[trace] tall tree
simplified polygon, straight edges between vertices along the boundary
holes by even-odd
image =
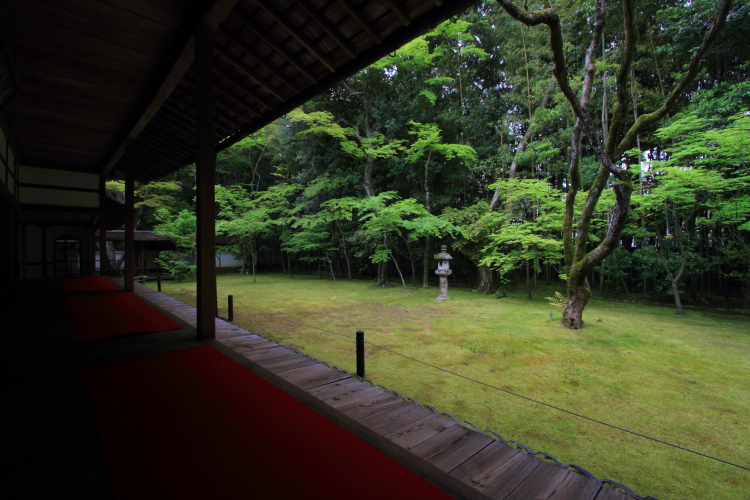
[[[512,0],[498,0],[508,14],[528,26],[546,25],[549,29],[553,67],[552,71],[561,90],[571,106],[576,119],[572,143],[572,151],[568,181],[570,185],[566,199],[566,210],[563,222],[563,240],[568,282],[568,299],[561,322],[568,328],[577,329],[583,327],[583,312],[590,295],[586,282],[589,273],[619,246],[621,233],[627,221],[632,191],[632,173],[623,161],[623,154],[633,146],[638,135],[661,120],[670,112],[698,74],[705,55],[723,27],[731,7],[731,0],[722,0],[715,17],[699,47],[695,49],[686,71],[660,106],[652,112],[641,114],[636,122],[625,128],[631,98],[629,88],[630,69],[636,53],[637,36],[635,0],[622,0],[623,38],[622,57],[616,71],[614,103],[608,134],[602,139],[594,123],[589,107],[594,82],[597,56],[599,52],[606,17],[605,0],[595,0],[595,4],[590,42],[586,55],[584,79],[580,98],[573,89],[569,77],[560,18],[553,8],[531,11],[519,8]],[[607,187],[610,177],[615,178],[611,186],[616,198],[607,235],[592,249],[588,249],[592,215],[603,190]],[[595,179],[588,191],[582,212],[578,216],[575,230],[575,200],[581,185],[580,161],[582,132],[586,135],[590,147],[600,165]]]

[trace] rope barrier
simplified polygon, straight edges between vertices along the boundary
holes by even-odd
[[[458,377],[537,404],[541,405],[624,432],[634,435],[668,446],[719,462],[745,470],[750,471],[750,467],[741,465],[671,443],[590,417],[534,399],[452,371],[392,350],[386,347],[365,340],[365,343],[377,348]],[[277,318],[317,330],[353,339],[356,337],[335,332],[281,317],[235,301],[235,303]],[[639,497],[623,486],[610,480],[603,480],[599,482],[607,482],[621,487],[638,500],[648,500],[653,497]],[[500,440],[505,443],[511,442],[523,447],[530,455],[541,454],[547,455],[542,452],[533,452],[524,445],[511,441]],[[386,392],[394,393],[401,399],[407,399],[399,394],[389,390],[383,386],[370,385],[374,387],[382,387]],[[451,418],[456,422],[460,422],[453,415],[443,413]],[[314,360],[319,361],[294,349],[290,349]],[[559,465],[563,466],[556,458],[551,457]],[[586,475],[596,479],[587,472]],[[329,367],[328,363],[320,362]],[[478,430],[474,424],[469,424]],[[578,469],[578,467],[571,465],[571,467]],[[435,411],[433,407],[429,408]],[[494,433],[493,431],[485,431]]]
[[[461,421],[453,415],[447,412],[441,412],[431,405],[422,403],[412,397],[405,397],[396,391],[353,374],[346,370],[318,359],[295,348],[282,344],[262,335],[255,333],[255,335],[280,345],[284,345],[288,349],[309,359],[360,381],[373,387],[394,395],[400,399],[430,410],[434,414],[448,418],[457,424],[471,428],[476,431],[486,435],[506,445],[512,445],[533,456],[540,455],[549,460],[559,467],[579,473],[601,484],[608,484],[625,492],[636,500],[659,500],[651,496],[642,497],[621,483],[608,479],[600,479],[584,468],[571,464],[565,465],[555,457],[544,452],[531,450],[526,444],[513,440],[507,440],[493,430],[482,430],[473,423],[467,420]]]

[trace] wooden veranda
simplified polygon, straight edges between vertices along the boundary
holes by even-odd
[[[592,480],[498,444],[491,439],[331,371],[263,339],[215,319],[214,176],[216,154],[470,5],[469,0],[58,0],[0,1],[0,289],[2,293],[3,366],[8,374],[5,451],[8,498],[109,498],[112,494],[93,413],[80,373],[83,367],[208,344],[257,373],[454,496],[470,498],[618,498],[623,495]],[[81,275],[94,274],[95,230],[103,243],[107,231],[125,223],[125,255],[134,256],[134,182],[155,180],[193,162],[197,169],[198,305],[194,310],[134,284],[135,261],[127,256],[123,291],[136,293],[182,323],[182,329],[78,344],[72,335],[70,314],[58,280],[50,279],[51,243],[60,236],[81,241]],[[118,206],[105,198],[105,182],[117,171],[126,179],[125,206]]]
[[[629,497],[587,477],[532,456],[421,407],[380,390],[218,318],[214,319],[216,339],[199,339],[196,334],[197,312],[194,308],[136,282],[133,294],[178,322],[183,328],[164,332],[124,336],[85,344],[76,343],[59,279],[22,281],[3,303],[4,330],[15,333],[5,340],[3,366],[14,381],[8,393],[7,429],[13,429],[4,440],[10,461],[6,464],[9,480],[6,491],[14,498],[111,498],[112,494],[92,408],[80,372],[86,367],[208,344],[260,376],[456,498],[579,500],[623,500]],[[122,285],[123,279],[112,279]],[[248,485],[248,495],[254,490]]]

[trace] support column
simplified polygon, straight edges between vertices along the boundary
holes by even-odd
[[[41,226],[42,234],[42,278],[48,278],[47,265],[47,228],[46,224]]]
[[[99,220],[99,230],[100,234],[99,238],[100,258],[100,276],[106,276],[108,265],[108,259],[106,245],[106,241],[105,214],[104,216],[106,193],[106,179],[104,175],[100,175],[99,188],[100,189],[99,200],[100,213]]]
[[[213,64],[213,33],[205,23],[200,23],[195,32],[195,87],[196,91],[195,106],[196,136],[196,185],[197,196],[196,209],[197,229],[196,233],[197,265],[197,330],[199,338],[215,338],[216,292],[215,269],[215,165],[216,161],[214,131]]]
[[[124,156],[125,168],[125,233],[124,244],[125,266],[124,290],[131,293],[134,289],[134,273],[136,261],[134,239],[134,162],[133,139],[129,138],[125,142],[125,152]]]
[[[28,277],[27,272],[27,225],[25,222],[22,226],[21,237],[21,250],[22,272],[22,276],[20,276],[24,278]]]

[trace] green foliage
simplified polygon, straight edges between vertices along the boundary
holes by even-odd
[[[561,193],[543,181],[527,179],[512,179],[495,184],[505,196],[506,210],[500,214],[500,231],[489,235],[489,244],[483,249],[484,253],[481,263],[497,270],[502,276],[508,274],[520,264],[527,262],[532,264],[536,272],[540,271],[540,263],[558,262],[562,256],[562,243],[560,238],[562,211],[564,207]]]
[[[193,275],[197,267],[194,263],[195,249],[196,218],[194,213],[186,209],[175,215],[164,207],[156,211],[156,218],[159,222],[154,228],[154,233],[168,236],[176,246],[177,251],[162,251],[155,260],[173,276],[183,278]]]

